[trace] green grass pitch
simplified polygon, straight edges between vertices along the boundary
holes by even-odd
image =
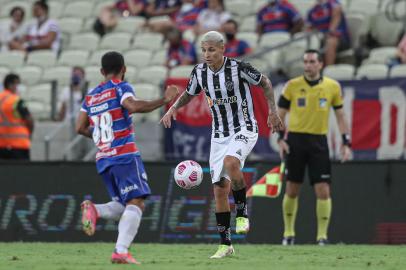
[[[186,269],[199,270],[207,270],[211,269],[230,270],[293,269],[325,270],[332,269],[378,269],[382,270],[391,269],[406,269],[406,246],[348,245],[332,245],[324,247],[305,245],[299,245],[291,247],[286,247],[271,245],[259,245],[245,244],[235,245],[236,254],[229,258],[217,260],[207,258],[216,251],[216,245],[196,244],[192,245],[180,244],[134,244],[132,248],[133,255],[143,264],[139,266],[129,265],[112,265],[109,260],[114,243],[18,243],[0,243],[0,269],[49,270],[47,269],[60,270],[81,269],[85,270],[112,269],[133,269],[182,270]]]

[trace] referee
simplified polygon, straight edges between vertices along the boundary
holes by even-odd
[[[283,204],[284,230],[282,245],[293,245],[295,240],[295,222],[298,206],[298,198],[306,167],[308,168],[308,175],[310,179],[310,183],[314,188],[317,199],[316,207],[317,223],[317,243],[322,246],[328,243],[327,234],[332,205],[330,196],[331,168],[327,139],[329,112],[333,107],[342,137],[341,159],[343,163],[351,157],[351,145],[348,124],[344,113],[341,88],[338,82],[330,78],[320,75],[323,65],[321,55],[317,50],[307,50],[304,54],[304,75],[288,81],[278,102],[280,119],[284,120],[289,111],[288,133],[286,141],[282,131],[278,140],[281,159],[286,155],[287,182]]]
[[[177,110],[188,103],[193,97],[203,93],[206,97],[207,103],[211,110],[213,121],[210,154],[210,170],[216,204],[216,220],[221,242],[216,253],[209,258],[218,259],[234,254],[234,250],[231,244],[230,229],[230,208],[228,196],[232,188],[236,209],[236,233],[243,234],[249,232],[249,221],[247,213],[245,180],[241,170],[247,157],[255,146],[258,136],[258,127],[254,112],[254,105],[250,85],[257,85],[261,86],[268,101],[268,125],[275,131],[283,130],[283,125],[278,115],[274,99],[274,94],[269,79],[251,65],[232,58],[224,57],[225,47],[224,37],[219,32],[209,31],[202,38],[201,46],[204,62],[195,66],[191,74],[186,90],[171,107],[161,120],[166,128],[170,127],[172,118],[175,118]]]

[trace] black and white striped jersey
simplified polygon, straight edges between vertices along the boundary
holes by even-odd
[[[260,83],[262,74],[248,63],[225,57],[223,66],[217,72],[213,72],[206,63],[196,65],[191,74],[186,90],[189,95],[198,95],[202,90],[205,92],[208,104],[211,110],[212,118],[213,137],[217,138],[230,136],[232,134],[238,132],[243,128],[254,132],[258,132],[258,128],[254,113],[254,107],[253,100],[250,89],[250,84],[257,85]]]

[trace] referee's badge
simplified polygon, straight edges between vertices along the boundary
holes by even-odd
[[[322,108],[326,108],[327,104],[327,99],[325,98],[320,98],[319,101],[319,107]]]
[[[232,81],[226,81],[225,84],[227,91],[233,91],[234,85]]]

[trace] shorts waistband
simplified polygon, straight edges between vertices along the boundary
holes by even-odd
[[[220,132],[214,132],[214,138],[221,138],[228,137],[233,134],[237,133],[244,129],[253,132],[258,133],[258,127],[256,126],[252,127],[253,126],[249,127],[239,127],[234,129],[233,132],[228,131]]]

